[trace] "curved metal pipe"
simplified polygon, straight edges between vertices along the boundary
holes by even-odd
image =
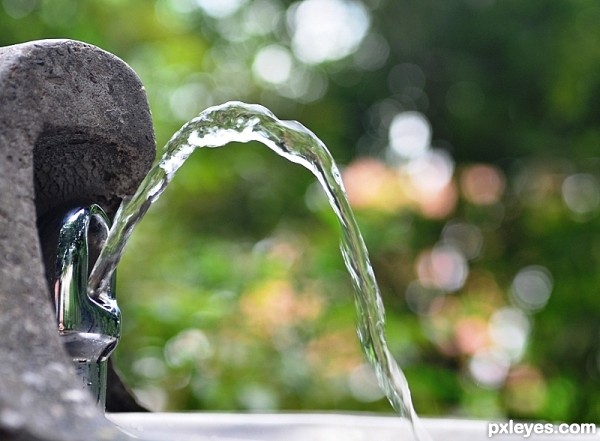
[[[87,284],[90,262],[94,262],[109,232],[109,219],[97,204],[69,211],[63,218],[58,237],[57,258],[52,286],[59,336],[72,359],[76,370],[81,380],[82,389],[88,390],[101,408],[105,408],[107,365],[108,358],[116,346],[120,337],[121,327],[121,314],[116,301],[114,276],[109,290],[96,298],[90,298],[87,293]]]

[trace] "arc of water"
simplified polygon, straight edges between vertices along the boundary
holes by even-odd
[[[407,380],[388,349],[385,334],[385,313],[376,279],[368,256],[368,252],[357,225],[347,198],[339,171],[329,151],[316,135],[296,121],[280,121],[265,107],[237,102],[232,102],[207,109],[180,129],[166,145],[162,158],[153,167],[134,196],[124,202],[118,211],[104,248],[91,274],[88,288],[91,296],[98,296],[107,288],[109,279],[134,228],[153,202],[157,200],[173,178],[177,170],[196,149],[220,147],[233,142],[247,143],[254,140],[262,143],[279,155],[310,170],[316,177],[326,192],[329,202],[338,219],[341,229],[341,251],[355,289],[355,301],[358,312],[358,335],[367,358],[375,369],[380,385],[394,408],[411,421],[417,438],[422,441],[430,439],[419,423],[413,407]]]

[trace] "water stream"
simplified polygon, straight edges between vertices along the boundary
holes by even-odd
[[[296,121],[280,121],[265,107],[237,102],[231,102],[209,108],[183,126],[167,143],[162,157],[152,168],[134,195],[123,202],[116,216],[107,241],[90,275],[88,290],[91,297],[104,297],[110,279],[131,233],[153,202],[157,200],[173,178],[177,170],[196,149],[221,147],[233,142],[246,143],[252,141],[258,141],[289,161],[302,165],[314,174],[322,186],[341,226],[341,252],[355,289],[355,300],[358,316],[358,334],[360,342],[368,360],[375,369],[379,383],[395,410],[412,422],[413,430],[418,441],[427,441],[431,439],[419,422],[413,407],[407,381],[388,349],[385,334],[385,314],[377,282],[369,260],[368,253],[347,199],[339,171],[333,159],[325,146],[313,133]]]

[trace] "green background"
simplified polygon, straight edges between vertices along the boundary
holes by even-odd
[[[423,415],[452,415],[482,418],[505,417],[599,423],[600,419],[599,269],[600,259],[600,8],[595,0],[461,0],[412,2],[405,0],[309,0],[295,3],[279,0],[109,0],[1,0],[0,5],[0,45],[45,38],[72,38],[91,43],[119,56],[135,69],[147,89],[159,148],[187,120],[209,106],[233,99],[264,104],[281,118],[300,120],[326,143],[340,165],[379,280],[387,312],[389,346],[408,377],[417,411]],[[327,409],[391,412],[364,362],[356,336],[351,284],[338,250],[338,228],[311,175],[256,144],[195,153],[135,232],[119,269],[118,298],[124,314],[124,334],[114,359],[143,402],[157,410],[304,410]],[[389,127],[403,115],[418,126],[404,126],[404,136],[429,127],[432,147],[416,159],[394,155]],[[301,45],[301,32],[324,28],[325,34]],[[342,45],[336,49],[329,30],[338,29]],[[332,49],[318,59],[318,49]]]

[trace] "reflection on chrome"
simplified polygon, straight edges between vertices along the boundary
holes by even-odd
[[[81,380],[81,388],[90,392],[100,407],[105,408],[107,361],[118,342],[121,327],[120,312],[114,296],[114,275],[111,284],[111,289],[93,299],[89,297],[87,292],[88,270],[88,260],[97,256],[108,234],[109,228],[108,218],[99,206],[93,205],[69,211],[63,218],[58,239],[57,256],[53,284],[53,292],[59,335],[72,359],[77,373]]]

